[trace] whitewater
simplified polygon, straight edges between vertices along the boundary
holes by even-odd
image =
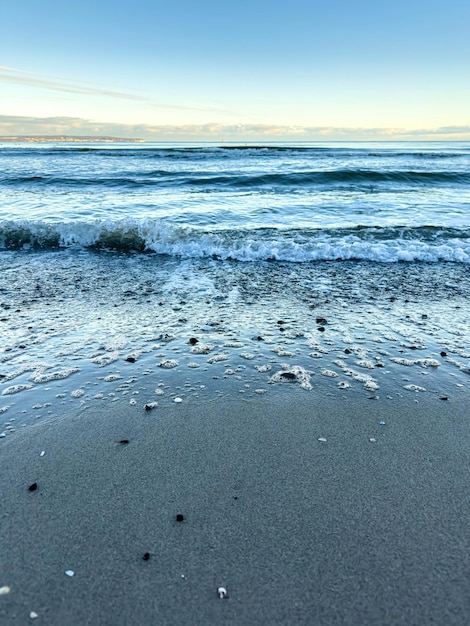
[[[141,397],[148,403],[191,402],[241,394],[247,399],[282,388],[353,398],[355,394],[388,400],[406,394],[426,394],[442,399],[468,399],[470,385],[470,144],[445,142],[269,145],[149,144],[0,144],[0,407],[5,437],[14,430],[14,420],[26,427],[37,419],[54,420],[67,412],[115,402],[142,409]]]

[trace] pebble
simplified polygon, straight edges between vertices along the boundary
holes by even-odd
[[[66,570],[65,573],[67,576],[72,577],[74,576],[75,572],[72,570]]]
[[[296,380],[296,376],[294,373],[290,372],[281,372],[280,376],[285,379],[288,380]]]
[[[6,436],[7,435],[3,432],[4,433],[0,433],[0,438],[5,438]]]
[[[145,553],[144,553],[143,557],[142,557],[144,561],[146,561],[150,559],[150,554],[151,553],[147,552]]]
[[[385,425],[386,424],[385,421],[381,421],[380,420],[379,425]]]
[[[318,438],[318,441],[323,443],[324,442],[328,441],[327,440],[327,439],[323,437],[319,437],[321,438]]]
[[[176,517],[176,521],[180,522],[184,521],[184,516],[181,514],[177,514]]]
[[[9,594],[11,590],[10,587],[6,586],[2,586],[4,587],[0,587],[0,595],[5,595]]]
[[[144,409],[147,411],[149,411],[159,406],[157,402],[151,402],[144,405]]]
[[[220,599],[226,599],[228,598],[228,594],[226,588],[222,587],[218,587],[217,590],[217,594]]]
[[[38,486],[36,482],[35,482],[29,486],[28,489],[29,491],[33,491],[37,490]]]
[[[40,456],[40,457],[44,457],[45,455],[45,451],[41,451]]]
[[[37,612],[31,611],[29,615],[30,618],[33,619],[37,618],[38,616]]]
[[[179,403],[183,402],[182,398],[178,397],[175,397],[174,400],[175,403]]]
[[[375,438],[369,438],[369,441],[373,443],[376,443],[377,441],[377,439]]]

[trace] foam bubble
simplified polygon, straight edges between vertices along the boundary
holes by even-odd
[[[282,382],[299,382],[301,387],[306,390],[311,390],[312,388],[310,381],[311,372],[309,372],[302,367],[297,365],[292,366],[288,366],[272,375],[269,380],[269,383]]]
[[[179,365],[179,361],[175,359],[165,359],[167,360],[163,360],[158,363],[158,366],[164,369],[171,369],[176,367]]]
[[[12,395],[20,392],[26,390],[32,389],[34,385],[24,384],[18,384],[20,385],[15,385],[8,387],[2,391],[2,395]]]

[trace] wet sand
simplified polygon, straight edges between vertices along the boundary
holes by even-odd
[[[470,482],[470,424],[465,401],[415,394],[389,401],[375,401],[355,392],[329,398],[285,383],[268,394],[248,399],[236,397],[175,404],[145,411],[142,404],[134,410],[124,402],[83,408],[53,421],[40,421],[0,440],[0,473],[1,479],[0,624],[94,625],[155,624],[352,624],[468,624],[470,617]],[[218,599],[217,587],[226,587],[229,598]]]

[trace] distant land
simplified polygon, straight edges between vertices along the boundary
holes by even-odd
[[[29,142],[33,143],[50,142],[79,143],[141,143],[145,141],[144,139],[134,138],[122,138],[107,136],[91,136],[55,135],[33,136],[25,136],[19,135],[17,136],[0,136],[0,142]]]

